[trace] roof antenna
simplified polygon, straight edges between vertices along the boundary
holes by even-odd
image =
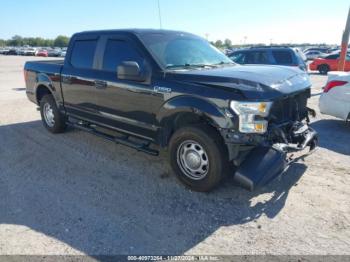
[[[161,11],[160,4],[160,0],[157,0],[158,4],[158,8],[159,18],[159,24],[161,30],[162,28],[162,24]]]

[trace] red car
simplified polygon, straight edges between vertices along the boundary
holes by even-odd
[[[326,74],[330,71],[338,71],[338,66],[340,53],[335,53],[337,54],[332,54],[319,58],[314,59],[312,63],[309,66],[310,70],[314,71],[318,71],[322,74]],[[350,71],[350,58],[349,53],[346,58],[345,67],[345,71]]]
[[[48,57],[48,51],[46,50],[42,50],[38,51],[36,55],[39,56],[44,57]]]

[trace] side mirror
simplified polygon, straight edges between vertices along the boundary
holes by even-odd
[[[139,81],[141,82],[146,80],[145,76],[142,73],[139,64],[135,61],[123,61],[117,68],[117,75],[118,79],[126,80]]]

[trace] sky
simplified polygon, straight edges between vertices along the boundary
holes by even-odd
[[[235,44],[250,43],[302,43],[306,42],[317,43],[340,44],[342,33],[344,29],[350,4],[349,0],[259,0],[159,0],[161,13],[162,29],[169,29],[187,31],[204,37],[211,41],[228,38]],[[88,30],[128,28],[160,28],[158,9],[158,0],[62,0],[58,1],[48,0],[1,0],[0,9],[0,38],[8,39],[15,35],[20,35],[24,37],[35,37],[54,38],[58,35],[65,35],[69,36],[76,32]]]

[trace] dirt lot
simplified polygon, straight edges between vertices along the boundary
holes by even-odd
[[[350,254],[350,128],[341,121],[318,114],[312,125],[320,134],[320,145],[319,150],[305,160],[294,164],[285,175],[261,190],[252,193],[236,187],[231,180],[226,181],[220,188],[209,194],[195,193],[183,188],[169,172],[165,155],[160,158],[152,157],[125,147],[111,143],[80,131],[72,130],[60,135],[49,134],[42,126],[36,106],[26,99],[22,69],[25,61],[33,58],[0,56],[0,254],[208,254]],[[309,106],[318,110],[318,99],[326,77],[312,74],[313,95]]]

